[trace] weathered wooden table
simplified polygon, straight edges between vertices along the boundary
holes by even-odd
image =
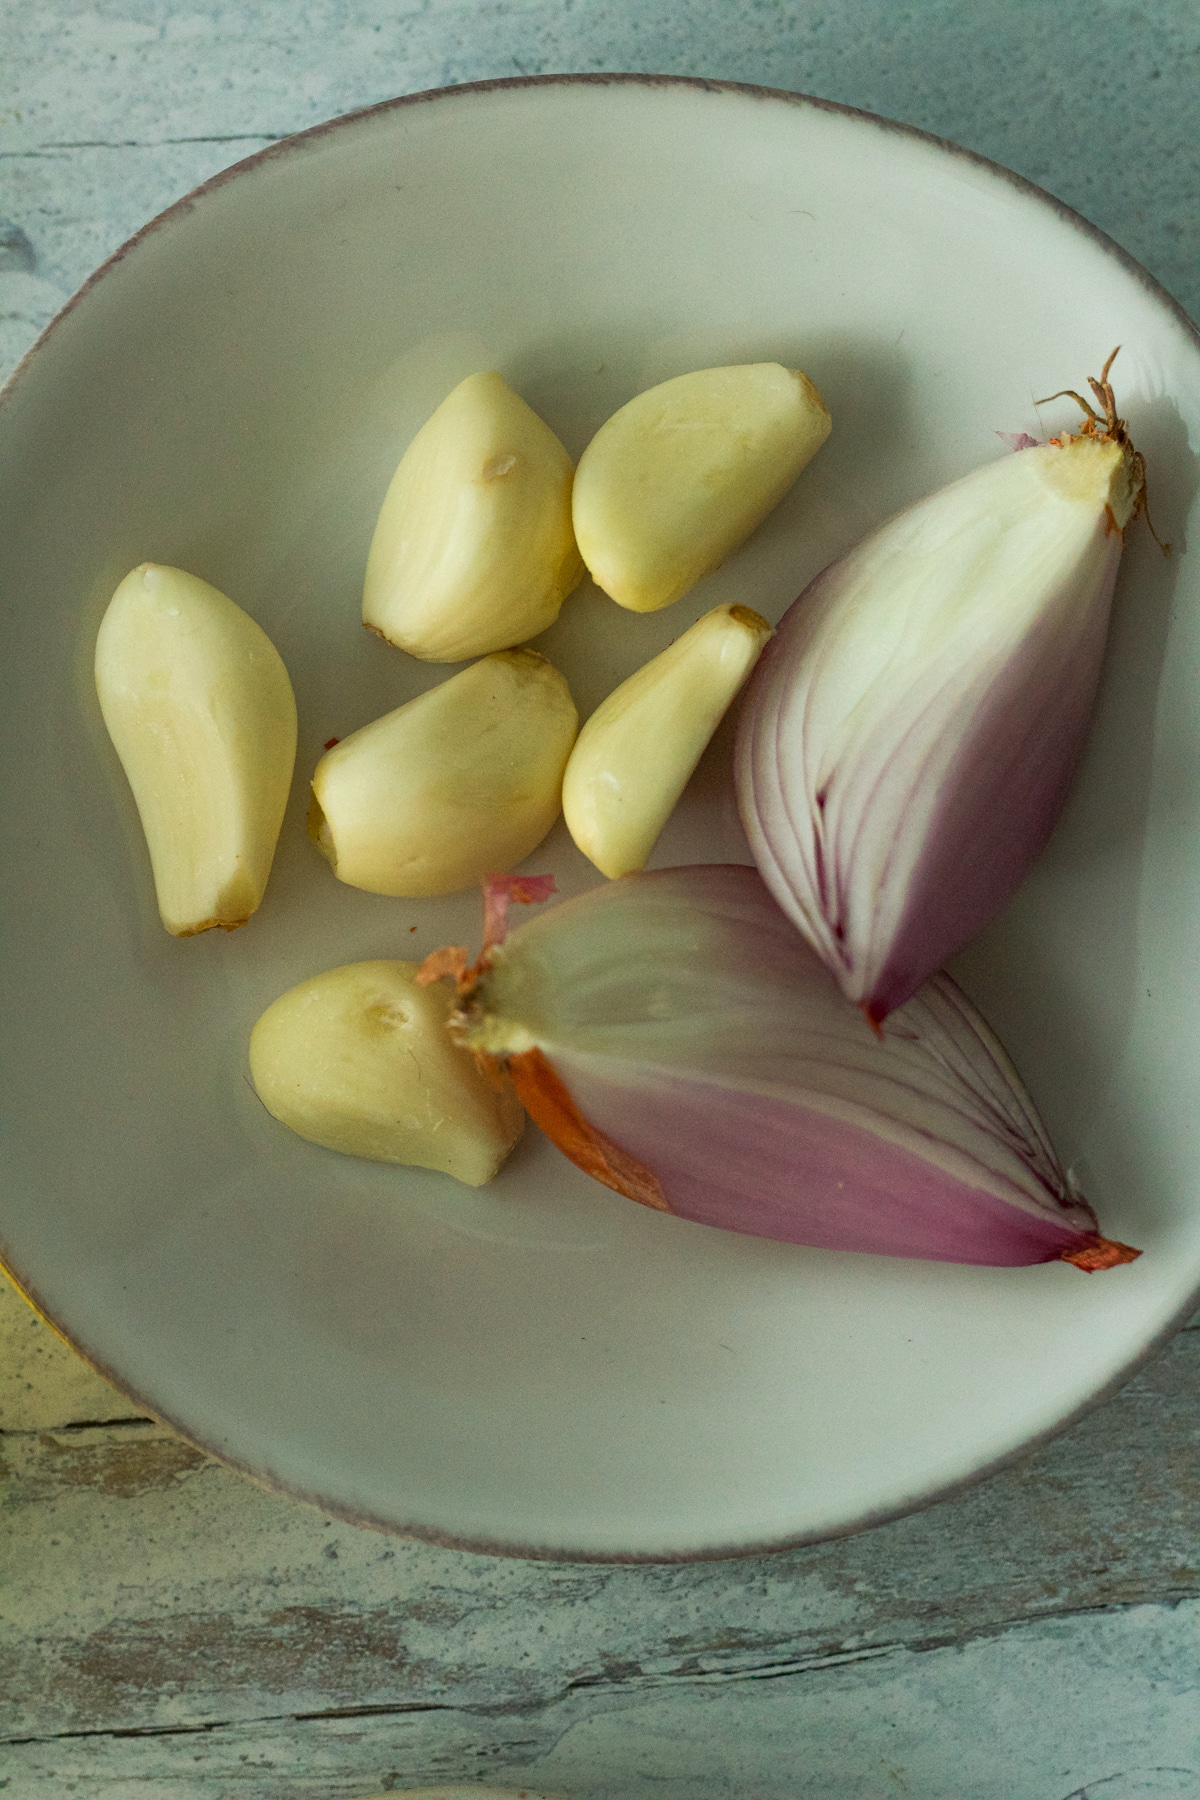
[[[564,1789],[584,1800],[884,1800],[1195,1800],[1200,1794],[1200,1328],[1184,1332],[1121,1396],[1023,1464],[941,1507],[838,1543],[742,1562],[659,1568],[554,1567],[455,1554],[359,1531],[247,1484],[144,1418],[84,1368],[0,1280],[0,1424],[5,1486],[0,1559],[0,1792],[12,1800],[345,1797],[454,1778]],[[1200,314],[1200,15],[1192,0],[1161,0],[1144,11],[1105,0],[883,0],[674,0],[351,1],[305,8],[264,0],[226,9],[171,0],[45,0],[36,8],[4,0],[0,16],[0,370],[5,372],[89,269],[148,217],[217,168],[286,132],[393,93],[476,77],[553,69],[656,69],[765,82],[861,104],[957,138],[1042,182],[1108,229]]]

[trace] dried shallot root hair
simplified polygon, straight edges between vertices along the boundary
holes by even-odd
[[[1160,539],[1150,517],[1145,456],[1131,444],[1126,421],[1119,416],[1114,390],[1109,377],[1112,366],[1121,349],[1119,344],[1111,352],[1098,377],[1087,377],[1088,385],[1095,399],[1103,410],[1099,413],[1077,390],[1065,389],[1034,402],[1040,406],[1061,398],[1070,398],[1078,404],[1085,414],[1085,421],[1076,436],[1097,438],[1100,442],[1113,443],[1129,452],[1135,498],[1130,521],[1141,513],[1153,538],[1165,555],[1170,556],[1172,546]],[[1048,441],[1060,447],[1071,434],[1061,433]],[[1122,529],[1109,509],[1110,530],[1117,531]]]

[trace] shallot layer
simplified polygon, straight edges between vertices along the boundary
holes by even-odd
[[[704,1224],[800,1244],[954,1262],[1014,1266],[1063,1259],[1098,1268],[1137,1254],[1099,1237],[1095,1214],[1074,1189],[1012,1064],[978,1012],[949,976],[938,974],[876,1030],[843,997],[833,977],[780,911],[756,871],[742,866],[705,865],[630,875],[551,909],[508,932],[461,981],[462,997],[453,1028],[460,1040],[508,1069],[531,1115],[581,1167],[630,1197]]]
[[[967,943],[1008,901],[1045,845],[1061,810],[1084,743],[1097,689],[1124,526],[1143,502],[1143,467],[1114,411],[1106,425],[1007,456],[908,508],[816,577],[786,614],[745,692],[736,755],[739,806],[755,860],[776,899],[833,973],[844,993],[877,1023],[912,996],[928,976]]]

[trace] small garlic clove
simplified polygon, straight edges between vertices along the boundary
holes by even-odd
[[[454,1002],[449,989],[416,983],[417,964],[400,961],[368,961],[332,969],[298,984],[273,1002],[254,1025],[248,1054],[255,1091],[273,1116],[304,1138],[346,1154],[439,1170],[475,1187],[493,1177],[522,1133],[524,1114],[509,1082],[485,1077],[470,1054],[452,1043],[445,1028]]]
[[[473,374],[457,386],[418,433],[398,466],[380,512],[368,560],[362,600],[364,624],[423,661],[458,661],[517,645],[547,629],[584,573],[571,525],[572,462],[556,435],[495,371]]]
[[[652,612],[673,603],[735,550],[777,504],[828,435],[832,424],[820,395],[806,375],[772,362],[703,370],[677,377],[634,397],[601,427],[582,454],[576,473],[572,504],[575,534],[583,560],[596,583],[619,604],[635,612]]]
[[[100,626],[95,653],[95,681],[103,718],[133,792],[148,845],[161,920],[176,937],[244,924],[260,904],[268,879],[293,773],[297,730],[295,701],[286,669],[266,634],[241,608],[209,584],[179,569],[143,563],[117,587]]]
[[[563,815],[576,845],[610,879],[641,869],[721,719],[749,675],[772,629],[764,619],[747,607],[726,605],[714,609],[609,695],[583,727],[568,762],[563,785]]]
[[[563,771],[576,733],[578,716],[564,677],[537,653],[523,648],[491,655],[336,744],[320,761],[313,776],[310,833],[341,881],[372,892],[407,897],[442,895],[470,886],[491,872],[516,865],[535,848],[559,816]]]

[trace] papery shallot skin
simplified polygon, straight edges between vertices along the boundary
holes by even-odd
[[[948,975],[934,977],[877,1032],[845,1000],[827,970],[778,909],[756,871],[745,867],[708,865],[629,875],[541,914],[511,933],[468,982],[456,1029],[463,1041],[507,1067],[529,1112],[576,1162],[617,1190],[695,1222],[803,1245],[993,1266],[1018,1266],[1063,1259],[1100,1267],[1129,1257],[1099,1237],[1094,1212],[1073,1188],[1011,1063],[976,1010]]]
[[[773,895],[833,973],[844,993],[875,1021],[884,1019],[989,922],[1015,892],[1052,833],[1083,748],[1099,679],[1122,540],[1120,529],[1137,505],[1128,443],[1085,435],[1023,449],[910,507],[820,574],[786,613],[745,694],[735,759],[739,806],[755,860]]]

